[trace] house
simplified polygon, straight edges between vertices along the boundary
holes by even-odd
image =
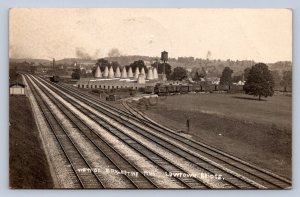
[[[14,83],[10,85],[9,89],[10,95],[26,95],[25,87],[27,87],[23,84],[19,83]]]

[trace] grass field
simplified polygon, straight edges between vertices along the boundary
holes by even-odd
[[[10,123],[9,140],[9,168],[10,188],[53,188],[52,180],[44,151],[43,151],[37,128],[34,119],[32,112],[30,103],[27,97],[23,96],[10,96],[9,101],[9,119]]]
[[[172,128],[178,129],[188,133],[198,140],[253,163],[271,170],[286,177],[291,177],[291,145],[292,127],[291,123],[292,117],[292,97],[280,95],[266,98],[264,101],[258,101],[254,97],[242,94],[190,94],[184,95],[169,96],[165,99],[159,99],[158,104],[151,107],[144,112],[152,118]],[[190,128],[187,132],[186,122],[190,118]]]

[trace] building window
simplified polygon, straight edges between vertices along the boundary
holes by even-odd
[[[114,89],[114,86],[112,86],[112,89]]]

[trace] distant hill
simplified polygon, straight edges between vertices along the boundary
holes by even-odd
[[[21,59],[11,58],[9,59],[10,63],[21,63],[27,61],[25,62],[36,64],[34,65],[44,64],[48,64],[52,62],[51,60],[41,59],[31,59],[27,58],[25,59],[26,58]]]
[[[70,65],[75,63],[76,62],[78,64],[94,64],[98,61],[96,60],[83,59],[77,58],[63,58],[65,59],[57,60],[56,59],[56,63],[59,64],[66,64]]]

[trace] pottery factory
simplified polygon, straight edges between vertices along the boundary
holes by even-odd
[[[127,71],[125,65],[121,70],[118,66],[114,72],[113,67],[106,67],[102,73],[99,66],[98,66],[95,73],[94,78],[82,78],[77,82],[76,86],[79,88],[88,88],[92,89],[96,88],[107,89],[114,89],[131,88],[136,89],[141,88],[147,86],[153,86],[160,81],[160,78],[164,78],[157,73],[157,69],[149,67],[147,74],[144,68],[140,69],[137,66],[134,72],[130,66]]]

